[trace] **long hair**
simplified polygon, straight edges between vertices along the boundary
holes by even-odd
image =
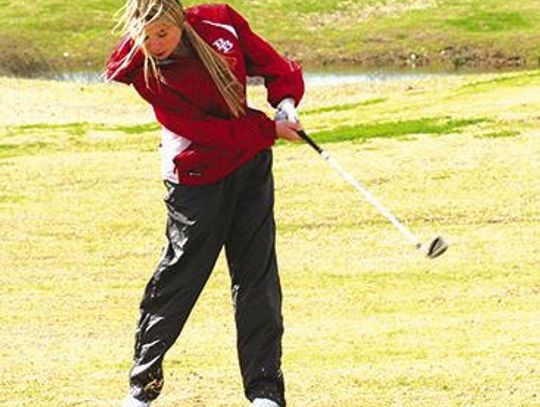
[[[139,48],[144,51],[144,78],[148,87],[151,75],[158,83],[166,83],[155,58],[145,51],[145,30],[148,25],[159,20],[169,24],[176,24],[182,31],[182,36],[186,38],[207,71],[226,103],[233,116],[237,118],[245,113],[245,92],[243,86],[233,73],[222,56],[201,38],[192,26],[187,22],[183,7],[180,0],[128,0],[118,13],[120,15],[115,30],[120,29],[123,34],[129,34],[135,44],[119,66],[118,71],[128,66]]]

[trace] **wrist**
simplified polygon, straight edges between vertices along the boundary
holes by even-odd
[[[296,103],[294,99],[289,97],[283,99],[278,103],[277,108],[278,109],[296,108]]]

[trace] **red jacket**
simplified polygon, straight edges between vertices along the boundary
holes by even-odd
[[[245,116],[234,118],[203,65],[194,55],[174,58],[171,63],[160,66],[167,83],[157,87],[151,79],[149,88],[144,80],[142,51],[138,50],[128,66],[119,71],[123,58],[133,46],[133,40],[124,38],[112,54],[107,64],[106,74],[110,79],[133,85],[139,94],[152,105],[158,122],[167,129],[190,140],[192,144],[174,159],[180,182],[187,185],[196,185],[212,183],[224,177],[261,151],[273,145],[275,140],[275,123],[259,110],[247,108]],[[283,98],[292,97],[298,105],[303,95],[304,87],[301,69],[299,65],[282,57],[265,41],[251,30],[246,20],[229,6],[222,4],[198,6],[186,9],[187,20],[203,39],[224,55],[233,72],[245,88],[247,76],[263,76],[268,93],[268,102],[275,107]]]

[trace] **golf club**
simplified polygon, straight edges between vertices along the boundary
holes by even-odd
[[[347,172],[325,151],[310,138],[304,130],[296,132],[306,142],[326,161],[348,182],[355,188],[374,206],[420,251],[429,258],[433,259],[441,255],[447,250],[448,246],[442,237],[437,236],[428,243],[424,244],[401,223],[364,187]]]

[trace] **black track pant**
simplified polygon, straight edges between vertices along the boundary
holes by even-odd
[[[131,393],[137,398],[146,401],[155,399],[159,394],[163,384],[162,359],[179,335],[214,266],[220,251],[224,245],[232,284],[232,293],[234,302],[238,353],[246,398],[251,400],[257,397],[269,398],[285,406],[283,377],[281,371],[281,341],[283,330],[281,307],[281,291],[275,253],[275,226],[273,212],[274,195],[271,150],[265,150],[220,182],[202,186],[175,186],[168,184],[168,193],[165,199],[168,213],[166,231],[168,241],[156,270],[146,288],[140,307],[141,314],[136,333],[134,364],[130,374]]]

